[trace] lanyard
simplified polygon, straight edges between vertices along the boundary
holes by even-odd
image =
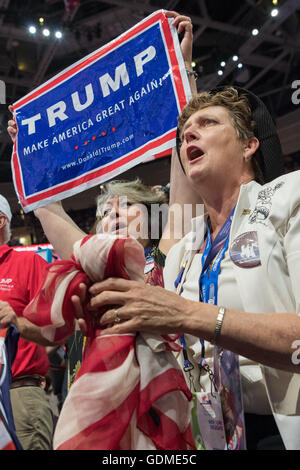
[[[208,220],[207,221],[207,239],[205,249],[202,258],[202,270],[199,279],[199,301],[215,305],[217,304],[218,283],[218,279],[220,271],[220,266],[223,258],[228,247],[230,230],[235,207],[234,206],[229,216],[218,233],[214,241],[211,241],[211,235]],[[200,339],[202,350],[201,358],[204,358],[205,354],[204,340]]]
[[[175,289],[177,290],[178,287],[182,280],[183,275],[186,267],[186,262],[183,266],[176,279],[174,282]],[[180,296],[181,294],[181,292],[177,292],[179,293]]]
[[[217,303],[218,278],[220,270],[220,265],[223,258],[228,247],[231,224],[235,207],[231,210],[231,213],[212,243],[208,220],[207,223],[207,239],[205,249],[202,258],[202,269],[199,281],[199,301],[216,305]]]
[[[206,271],[206,270],[218,253],[222,248],[227,240],[229,239],[229,235],[233,216],[235,208],[234,206],[228,218],[223,225],[221,229],[218,233],[212,244],[211,239],[211,235],[209,227],[208,219],[207,222],[207,240],[204,253],[202,259],[202,273]],[[228,247],[228,242],[227,245]]]
[[[204,252],[202,256],[202,268],[199,280],[199,301],[216,305],[217,304],[218,278],[220,271],[221,262],[228,247],[229,241],[229,235],[235,207],[234,206],[228,218],[225,222],[214,241],[212,243],[208,220],[207,223],[207,239]],[[184,362],[184,372],[190,372],[194,368],[187,356],[186,345],[184,335],[182,335],[180,339],[183,348]],[[205,361],[205,344],[203,339],[200,339],[201,347],[201,357],[199,365],[200,369],[203,368],[209,373],[211,380],[213,375]],[[176,289],[181,282],[186,265],[184,265],[177,278],[174,284]]]

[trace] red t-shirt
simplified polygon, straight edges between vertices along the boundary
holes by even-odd
[[[35,295],[41,285],[43,278],[43,273],[46,262],[41,256],[32,252],[19,252],[6,245],[0,245],[0,300],[8,302],[15,312],[18,317],[23,316],[23,310]],[[36,374],[45,376],[49,368],[49,362],[45,347],[27,341],[20,337],[18,344],[18,350],[13,364],[12,371],[13,377]]]

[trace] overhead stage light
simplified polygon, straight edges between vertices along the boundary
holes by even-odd
[[[55,36],[57,39],[61,39],[62,37],[62,32],[61,31],[57,31],[55,32]]]
[[[50,32],[49,29],[45,28],[42,32],[45,37],[49,37],[50,36]]]
[[[35,34],[36,32],[37,31],[35,26],[34,25],[30,25],[32,26],[29,26],[28,30],[31,34]]]

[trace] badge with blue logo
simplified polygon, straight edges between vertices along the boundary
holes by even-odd
[[[251,232],[246,232],[240,235],[235,239],[231,245],[230,250],[230,257],[233,262],[238,266],[242,268],[250,268],[258,266],[261,264],[259,248],[258,243],[258,236],[256,231],[249,231]]]

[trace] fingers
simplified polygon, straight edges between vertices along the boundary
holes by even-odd
[[[9,120],[8,123],[7,131],[13,142],[15,141],[17,134],[17,125],[15,121],[11,120]]]
[[[130,281],[123,279],[108,278],[108,279],[102,282],[96,283],[89,288],[85,284],[81,283],[79,287],[78,295],[73,295],[71,299],[74,309],[75,316],[78,322],[78,325],[83,335],[88,335],[88,327],[83,306],[85,303],[87,292],[95,296],[90,299],[87,309],[92,312],[97,312],[101,307],[108,306],[121,306],[127,301],[126,292],[132,285],[136,285],[140,286],[140,282]],[[111,327],[114,323],[115,319],[115,308],[106,312],[102,325]]]
[[[82,307],[81,301],[79,296],[75,295],[74,294],[71,298],[72,303],[74,308],[75,314],[76,319],[80,319],[84,318],[84,313]]]
[[[110,325],[114,325],[116,322],[116,313],[120,322],[123,322],[130,319],[131,317],[126,316],[125,312],[123,312],[121,308],[116,308],[108,310],[101,316],[101,317],[99,321],[100,326],[102,327]]]
[[[134,298],[137,291],[134,289],[140,289],[145,286],[139,282],[118,278],[109,278],[99,283],[96,283],[90,287],[89,292],[93,297],[91,299],[89,303],[89,310],[96,310],[101,307],[109,305],[118,305],[122,306],[129,300]]]
[[[8,121],[8,125],[7,129],[8,133],[11,138],[13,142],[15,142],[17,134],[17,124],[15,120],[13,119],[12,119]],[[9,105],[8,107],[9,111],[13,114],[14,110],[12,105]]]
[[[75,312],[75,316],[77,319],[82,318],[84,318],[84,313],[83,306],[86,302],[87,296],[87,285],[84,283],[80,283],[78,287],[78,294],[71,297],[71,300],[74,307]]]
[[[174,11],[166,11],[165,13],[168,18],[174,18],[173,22],[172,23],[173,26],[178,28],[178,33],[180,33],[185,30],[186,31],[192,31],[192,25],[191,18],[187,16],[181,15],[178,13]]]
[[[136,281],[131,281],[119,278],[109,278],[105,280],[104,281],[93,284],[89,289],[89,293],[92,295],[96,295],[101,293],[107,290],[108,291],[116,291],[125,292],[127,291],[136,284]]]
[[[17,125],[15,121],[13,120],[9,120],[8,122],[8,126],[11,127],[16,131],[17,131]]]
[[[135,333],[140,330],[139,329],[139,328],[134,318],[130,320],[123,323],[119,323],[109,328],[104,329],[100,334],[100,336],[110,335],[117,334],[115,335],[122,334],[130,334]]]
[[[8,303],[4,301],[0,301],[0,329],[7,328],[11,323],[16,324],[17,320],[17,317],[14,311]]]
[[[0,329],[6,328],[7,327],[9,322],[8,323],[8,319],[7,319],[5,314],[0,314]]]
[[[83,283],[80,283],[79,286],[79,297],[81,304],[86,300],[87,290],[87,285]]]
[[[86,299],[87,291],[87,285],[83,283],[79,283],[79,290],[78,295],[73,295],[71,298],[75,313],[75,318],[77,319],[78,325],[82,334],[87,337],[88,330],[87,321],[86,323],[85,316],[82,305],[83,305]]]
[[[88,330],[86,321],[84,319],[80,318],[79,320],[78,318],[78,325],[83,336],[87,336]]]
[[[94,297],[92,297],[89,303],[88,308],[90,311],[95,311],[102,307],[110,305],[121,306],[125,304],[127,297],[126,298],[126,293],[122,292],[109,291],[105,291],[98,294]]]
[[[80,283],[78,287],[78,294],[71,297],[71,300],[74,307],[75,313],[76,318],[84,318],[84,314],[82,304],[83,306],[86,301],[87,297],[87,285],[84,283]]]
[[[177,13],[179,12],[173,11],[165,11],[165,15],[169,18],[174,18],[173,24],[177,24],[181,21],[187,21],[191,22],[191,21],[190,17]]]

